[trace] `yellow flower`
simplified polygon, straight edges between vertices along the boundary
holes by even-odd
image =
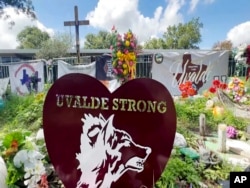
[[[235,86],[234,85],[231,81],[228,85],[228,88],[231,89]]]
[[[127,46],[127,48],[130,44],[130,43],[127,39],[125,42],[125,46]]]
[[[123,71],[123,75],[127,75],[128,74],[128,70],[126,69],[124,70]]]
[[[128,68],[128,66],[125,62],[122,66],[124,69]]]
[[[129,53],[129,57],[131,61],[135,61],[136,57],[134,52],[130,52],[132,53]]]
[[[127,37],[129,40],[132,36],[132,33],[130,32],[127,33]]]
[[[112,67],[116,67],[117,65],[117,61],[113,61],[112,65],[114,66]]]
[[[125,60],[124,59],[124,54],[120,51],[118,51],[117,54],[118,59],[121,61]]]
[[[244,82],[241,81],[239,84],[240,87],[244,88]]]
[[[37,94],[36,93],[35,100],[39,102],[42,101],[43,101],[44,97],[44,92],[43,94],[42,92]]]
[[[122,52],[119,50],[116,55],[117,55],[118,59],[121,55],[122,57]]]

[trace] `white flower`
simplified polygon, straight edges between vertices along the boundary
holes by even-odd
[[[15,166],[19,168],[22,166],[20,165],[24,165],[24,169],[26,167],[32,168],[36,163],[44,158],[44,154],[43,156],[40,152],[33,150],[20,150],[15,156],[13,160]]]
[[[46,171],[44,166],[42,162],[40,161],[38,164],[37,162],[34,169],[34,173],[37,174],[41,175],[45,173]]]
[[[14,164],[17,168],[20,168],[24,162],[25,160],[26,162],[28,158],[27,151],[28,150],[20,150],[15,156],[13,160]]]
[[[241,101],[238,101],[242,103],[247,101],[247,97],[243,96],[240,100]]]
[[[27,187],[28,188],[33,188],[37,187],[37,182],[40,180],[41,176],[39,175],[34,175],[29,179],[25,180],[24,183]]]
[[[214,105],[214,101],[212,100],[208,100],[206,103],[206,107],[208,108],[212,108]]]
[[[24,176],[24,179],[26,179],[30,178],[33,174],[33,169],[31,168],[25,168],[24,171],[26,172]]]
[[[23,166],[25,172],[24,179],[26,179],[24,182],[25,186],[26,184],[28,188],[32,188],[36,187],[38,181],[40,180],[41,176],[42,175],[46,173],[45,167],[44,166],[42,160],[45,157],[40,152],[33,150],[20,150],[15,156],[13,160],[15,166],[19,168]]]

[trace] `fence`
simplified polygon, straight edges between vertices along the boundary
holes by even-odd
[[[152,71],[153,58],[153,54],[141,54],[137,56],[136,75],[137,78],[152,78],[151,69]],[[57,64],[58,60],[62,60],[70,64],[75,64],[76,62],[76,57],[68,57],[64,58],[56,58],[49,62],[44,60],[44,72],[44,79],[46,83],[48,80],[48,74],[52,75],[52,82],[54,82],[57,78]],[[228,76],[235,76],[235,75],[240,77],[242,76],[246,77],[248,65],[244,63],[240,62],[236,62],[232,56],[229,57],[228,66]],[[0,63],[0,78],[5,78],[9,77],[9,68],[8,64],[4,63]],[[83,56],[85,57],[81,57],[82,64],[87,64],[93,61],[94,61],[93,57],[87,56]],[[37,60],[32,61],[31,59],[31,61],[27,61],[17,62],[19,64],[36,62]]]
[[[249,66],[247,63],[240,61],[236,61],[233,55],[231,53],[229,57],[228,70],[228,76],[230,77],[234,76],[241,77],[246,77],[247,73],[247,70]]]
[[[152,77],[151,72],[153,61],[153,54],[142,54],[137,56],[136,73],[136,77],[139,78],[150,78]],[[50,69],[53,80],[53,83],[58,77],[58,66],[58,60],[62,60],[70,64],[75,64],[77,59],[74,57],[68,57],[64,58],[56,58],[52,60]],[[92,57],[88,56],[86,56],[81,58],[80,64],[88,64],[95,60],[90,58]]]

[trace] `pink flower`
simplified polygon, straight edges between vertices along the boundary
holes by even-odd
[[[134,64],[134,62],[132,61],[131,62],[130,60],[129,65],[131,68]]]
[[[237,132],[235,128],[232,126],[228,126],[227,129],[227,137],[230,138],[235,138],[237,136]]]
[[[118,70],[117,69],[113,69],[114,73],[117,74],[118,74]]]
[[[118,73],[123,73],[123,69],[119,68],[118,71]]]

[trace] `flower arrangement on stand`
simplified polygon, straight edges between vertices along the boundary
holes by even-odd
[[[113,71],[116,77],[120,82],[122,84],[126,83],[126,82],[135,78],[136,77],[136,73],[137,53],[137,40],[135,36],[131,30],[130,30],[122,36],[114,29],[112,29],[114,37],[111,48],[112,50],[112,59]]]
[[[233,77],[230,81],[228,85],[228,92],[231,97],[232,95],[233,101],[238,102],[243,102],[247,99],[244,97],[245,93],[245,85],[243,81],[239,78],[237,77]]]

